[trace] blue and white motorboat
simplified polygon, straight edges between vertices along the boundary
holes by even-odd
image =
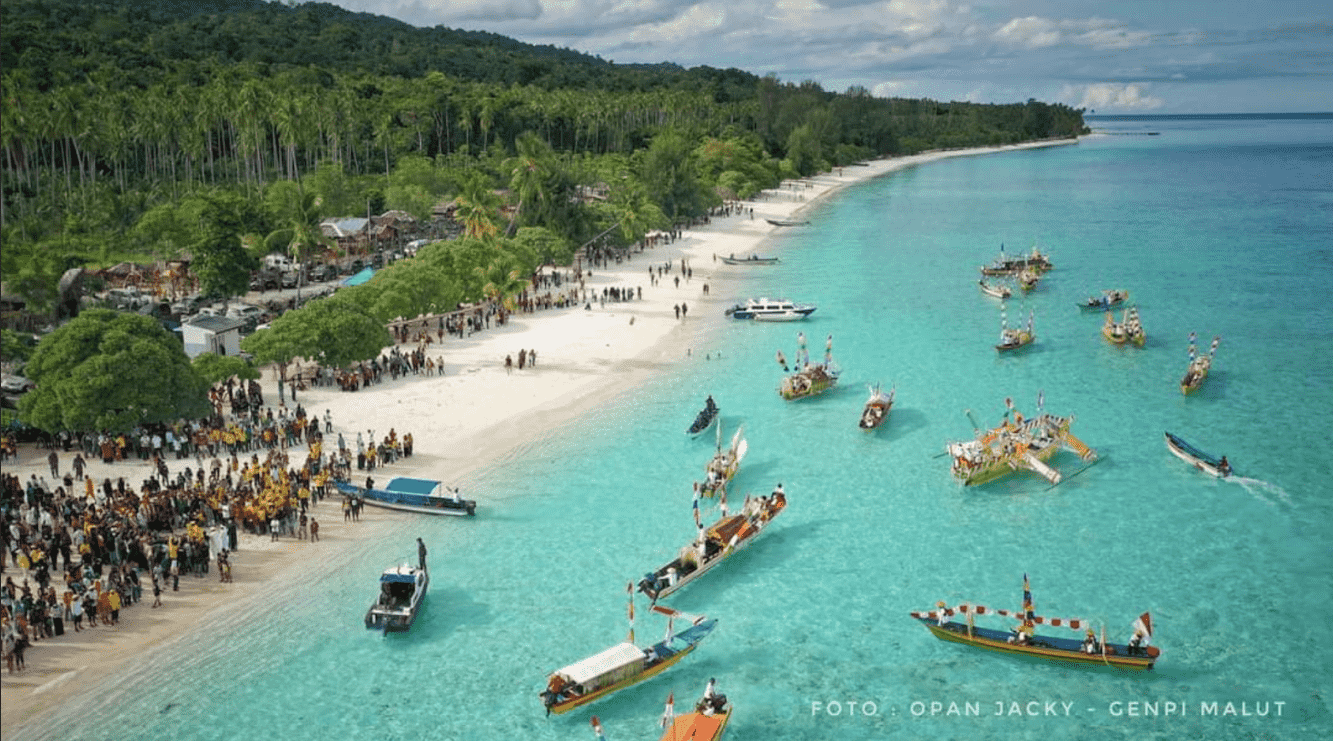
[[[794,321],[804,319],[818,308],[813,304],[795,303],[787,299],[775,299],[762,297],[749,299],[743,304],[738,304],[726,310],[726,315],[735,319],[752,319],[758,321]]]
[[[457,488],[447,489],[440,481],[402,477],[396,477],[382,488],[373,487],[373,482],[368,479],[366,487],[360,487],[344,481],[336,482],[336,487],[343,495],[360,497],[366,504],[422,514],[462,516],[475,516],[476,501],[463,499]]]
[[[429,584],[429,569],[414,567],[406,563],[386,570],[380,576],[380,593],[366,613],[365,624],[367,628],[386,632],[403,632],[409,629],[414,621]]]

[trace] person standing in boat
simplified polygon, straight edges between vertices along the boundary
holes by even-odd
[[[418,547],[419,567],[422,571],[426,570],[427,549],[422,539],[418,536],[417,541]]]
[[[937,601],[937,625],[940,627],[944,627],[947,622],[947,612],[948,612],[945,601]]]
[[[1082,646],[1083,651],[1088,654],[1096,654],[1100,651],[1094,632],[1091,628],[1088,628]]]

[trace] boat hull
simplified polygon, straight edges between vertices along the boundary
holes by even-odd
[[[750,535],[737,541],[736,545],[719,553],[694,570],[678,578],[676,582],[658,589],[653,586],[672,566],[679,566],[679,558],[658,569],[640,582],[638,586],[640,591],[655,601],[665,598],[675,593],[746,548],[760,537],[768,528],[772,519],[782,512],[785,506],[785,498],[780,506],[775,507],[757,526],[750,525]]]
[[[752,317],[754,321],[769,322],[783,322],[798,321],[806,319],[814,310],[810,309],[808,310],[799,310],[787,311],[776,313],[764,313],[756,314]]]
[[[1095,666],[1110,666],[1133,671],[1140,671],[1152,669],[1161,652],[1155,647],[1149,646],[1142,655],[1131,655],[1127,647],[1108,643],[1106,655],[1099,653],[1089,654],[1081,650],[1081,642],[1073,639],[1063,639],[1046,636],[1034,636],[1032,644],[1022,645],[1007,642],[1009,634],[998,630],[973,627],[969,636],[966,624],[948,621],[942,628],[935,620],[926,618],[914,618],[926,626],[935,637],[942,640],[1011,655],[1025,656],[1048,661]]]
[[[983,467],[974,467],[972,473],[960,479],[964,486],[978,486],[1015,473],[1021,470],[1027,470],[1010,464],[1008,459],[1001,459]],[[1030,454],[1038,460],[1044,462],[1052,458],[1059,449],[1058,445],[1052,444],[1035,451],[1028,450]]]
[[[475,516],[476,502],[471,500],[397,493],[355,486],[344,482],[336,482],[335,488],[344,495],[360,497],[366,504],[384,508],[420,514],[458,516]]]
[[[731,710],[729,709],[723,713],[717,715],[707,716],[700,713],[692,713],[682,716],[676,717],[661,737],[660,741],[717,741],[722,738],[731,716]]]
[[[1224,470],[1221,466],[1220,459],[1200,451],[1172,433],[1166,432],[1164,436],[1165,442],[1169,451],[1178,458],[1197,469],[1211,476],[1218,478],[1226,478],[1234,473],[1228,468]]]
[[[1012,342],[1003,343],[995,345],[995,349],[999,352],[1010,352],[1024,348],[1033,344],[1035,340],[1035,336],[1024,332],[1016,341]]]
[[[722,257],[720,259],[725,265],[773,265],[779,262],[779,258],[749,258],[751,259]]]

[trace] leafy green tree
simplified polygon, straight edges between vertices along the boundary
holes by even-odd
[[[22,363],[30,357],[34,348],[34,341],[32,335],[28,335],[6,328],[0,330],[0,361],[7,365]]]
[[[561,265],[567,264],[573,259],[574,245],[567,239],[544,227],[520,227],[511,242],[536,256],[538,265],[548,264]]]
[[[239,356],[224,356],[209,352],[205,352],[199,355],[192,361],[192,365],[197,373],[210,385],[225,381],[234,376],[244,379],[260,379],[260,371],[249,361]]]
[[[237,194],[222,193],[209,196],[201,212],[203,226],[200,240],[194,244],[191,268],[199,280],[203,295],[216,295],[227,298],[244,293],[248,288],[250,271],[254,266],[253,256],[243,247],[242,236],[251,227],[257,225],[259,220],[254,208],[247,200]]]
[[[484,239],[498,235],[497,218],[502,199],[491,190],[490,184],[484,176],[479,173],[474,173],[462,184],[462,191],[457,199],[456,219],[464,226],[464,236],[477,239]]]
[[[58,430],[123,432],[143,423],[163,423],[182,418],[202,417],[210,412],[206,381],[193,369],[179,341],[151,317],[100,309],[86,311],[42,339],[25,368],[25,374],[38,385],[19,402],[20,417],[29,424],[52,433]]]
[[[382,349],[393,344],[393,339],[384,324],[354,302],[344,299],[341,294],[312,301],[300,309],[287,312],[275,320],[269,328],[258,331],[242,340],[242,350],[253,354],[259,364],[276,363],[284,366],[296,357],[317,361],[327,366],[344,367],[376,357]]]
[[[655,136],[648,149],[641,152],[636,170],[637,179],[644,186],[649,197],[673,223],[685,218],[702,215],[708,206],[717,200],[698,180],[692,151],[684,136],[673,130],[665,130]]]

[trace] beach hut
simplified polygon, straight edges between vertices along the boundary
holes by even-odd
[[[211,352],[218,355],[237,356],[240,352],[240,332],[246,321],[238,318],[210,316],[199,316],[180,327],[186,355],[192,359],[206,352]]]

